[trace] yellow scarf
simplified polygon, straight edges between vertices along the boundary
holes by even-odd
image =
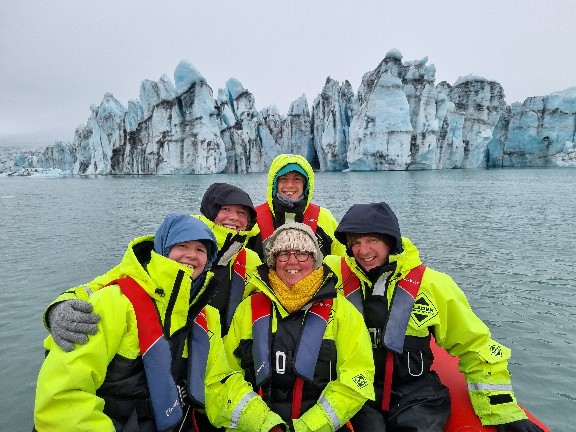
[[[269,278],[270,284],[275,295],[280,302],[290,314],[298,310],[308,302],[320,287],[323,280],[324,274],[323,267],[320,267],[291,287],[287,286],[279,277],[273,268],[269,270]]]

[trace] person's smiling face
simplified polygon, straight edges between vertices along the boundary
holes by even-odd
[[[214,221],[216,224],[239,231],[245,231],[247,228],[250,221],[249,218],[249,211],[244,205],[231,204],[233,205],[223,205],[219,210]]]
[[[378,236],[367,234],[355,238],[349,246],[357,263],[365,270],[368,271],[387,263],[390,253],[390,247]]]
[[[282,251],[275,254],[275,271],[278,276],[286,285],[291,287],[312,273],[315,262],[312,254],[308,252],[290,250],[292,251]],[[283,260],[287,258],[284,262]]]
[[[201,274],[204,269],[208,259],[208,251],[202,242],[194,240],[178,243],[177,243],[172,246],[167,257],[181,264],[194,268],[193,276],[192,277],[194,280]]]
[[[296,172],[292,171],[277,177],[277,193],[293,201],[297,200],[303,195],[306,182],[305,178],[300,174]]]

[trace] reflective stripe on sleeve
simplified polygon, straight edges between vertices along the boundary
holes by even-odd
[[[231,417],[231,423],[229,427],[231,429],[236,429],[238,426],[238,422],[242,411],[249,401],[253,398],[259,396],[254,392],[247,393],[235,407]]]
[[[321,395],[319,399],[319,403],[322,408],[324,409],[331,421],[333,426],[334,430],[338,430],[341,426],[338,417],[336,413],[327,399],[322,395]]]
[[[495,384],[473,383],[469,383],[468,386],[468,390],[471,391],[475,390],[486,391],[510,391],[510,393],[513,389],[511,384]]]

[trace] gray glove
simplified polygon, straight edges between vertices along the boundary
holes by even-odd
[[[88,341],[88,334],[96,334],[98,330],[97,324],[100,319],[100,316],[92,312],[93,307],[91,303],[83,300],[67,300],[54,305],[50,309],[47,316],[47,323],[49,327],[53,338],[57,345],[61,347],[64,351],[73,351],[75,343],[83,344]]]
[[[497,432],[543,432],[541,428],[528,419],[524,419],[504,424],[497,425]]]

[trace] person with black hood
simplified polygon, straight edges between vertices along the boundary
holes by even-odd
[[[207,304],[212,291],[210,267],[216,258],[217,250],[214,235],[203,222],[188,215],[172,213],[166,217],[154,236],[138,237],[130,243],[121,263],[107,274],[108,282],[88,299],[100,318],[97,333],[84,344],[71,351],[63,351],[49,336],[44,343],[48,353],[39,373],[34,412],[34,425],[37,432],[62,430],[143,432],[206,430],[196,423],[198,409],[202,410],[214,425],[248,431],[268,431],[283,421],[269,410],[239,373],[233,371],[229,366],[220,335],[219,313]]]
[[[205,191],[200,208],[201,215],[196,216],[208,225],[216,237],[219,253],[212,269],[217,281],[217,290],[210,301],[211,305],[220,311],[222,326],[222,334],[226,335],[234,313],[239,303],[250,293],[245,288],[248,284],[250,277],[258,266],[262,264],[260,257],[253,251],[245,247],[252,234],[252,230],[256,223],[256,211],[249,195],[243,190],[233,185],[225,183],[214,183]]]
[[[322,252],[325,256],[330,254],[341,255],[345,254],[345,247],[333,236],[337,223],[329,209],[320,206],[311,202],[314,189],[314,172],[308,161],[302,155],[288,154],[280,154],[272,162],[268,172],[267,197],[267,202],[257,206],[257,227],[254,228],[255,232],[247,245],[262,258],[266,241],[276,229],[285,223],[294,222],[304,223],[310,227],[316,236]]]
[[[465,375],[472,404],[483,425],[495,425],[499,432],[542,432],[541,428],[529,420],[513,394],[508,365],[510,349],[493,340],[487,326],[474,314],[463,292],[450,276],[425,266],[420,260],[418,251],[409,239],[402,237],[397,217],[387,203],[353,204],[342,219],[335,232],[336,238],[346,245],[349,256],[343,257],[336,256],[326,257],[325,261],[339,277],[338,288],[361,312],[372,338],[374,358],[376,370],[374,379],[377,402],[367,402],[372,411],[363,410],[352,420],[352,424],[374,424],[374,430],[399,431],[442,431],[450,415],[450,393],[431,368],[433,357],[431,349],[431,334],[439,346],[459,358],[458,367]]]

